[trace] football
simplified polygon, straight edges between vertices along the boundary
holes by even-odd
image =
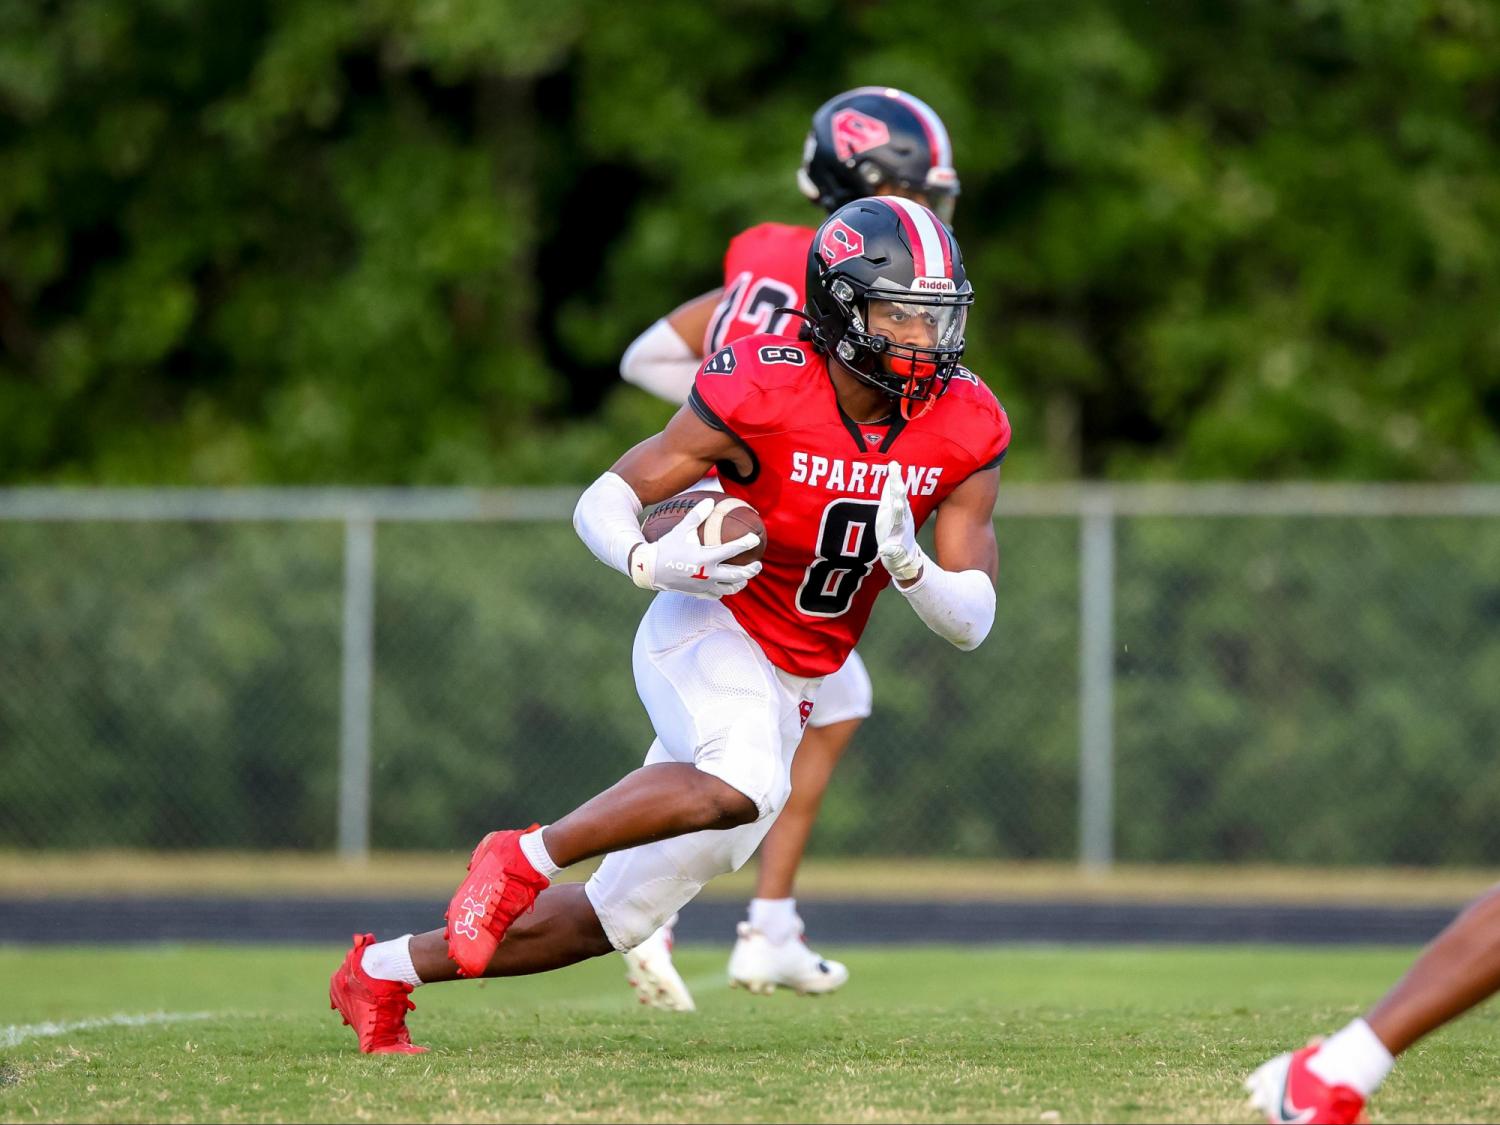
[[[714,509],[698,530],[700,541],[708,547],[732,541],[750,533],[758,535],[761,542],[726,561],[736,565],[744,565],[762,558],[766,544],[765,525],[756,510],[744,500],[729,497],[718,491],[698,490],[679,494],[659,504],[649,513],[642,526],[643,535],[648,542],[656,541],[678,524],[702,499],[716,500]]]

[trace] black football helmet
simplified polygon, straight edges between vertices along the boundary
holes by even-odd
[[[926,412],[945,390],[963,354],[967,309],[974,299],[955,237],[930,209],[896,195],[863,198],[839,208],[818,229],[810,247],[806,280],[808,335],[816,350],[837,359],[857,377],[900,400],[902,416],[910,420]]]
[[[803,163],[797,177],[801,192],[831,212],[856,199],[874,194],[881,185],[891,185],[909,192],[922,192],[945,223],[951,220],[954,203],[960,189],[952,163],[951,143],[943,122],[932,109],[916,97],[891,87],[861,87],[835,96],[816,111],[805,145]]]

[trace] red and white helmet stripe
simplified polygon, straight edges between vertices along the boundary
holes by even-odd
[[[900,218],[913,252],[914,277],[953,277],[953,260],[950,237],[943,225],[930,210],[914,201],[898,196],[880,196],[877,201],[891,207]]]

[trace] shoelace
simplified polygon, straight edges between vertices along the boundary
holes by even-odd
[[[401,992],[395,995],[379,998],[370,1010],[368,1032],[376,1042],[392,1041],[398,1044],[410,1044],[410,1032],[404,1022],[406,1012],[415,1010],[416,1006],[408,993]]]
[[[539,894],[543,887],[538,885],[541,877],[536,880],[526,878],[524,874],[513,872],[507,868],[503,870],[503,883],[497,898],[499,906],[509,906],[525,895],[521,887],[535,887],[535,893],[526,908],[514,916],[517,917],[534,912],[536,905],[535,894]],[[498,911],[487,911],[484,922],[488,929],[498,915]],[[516,893],[512,893],[512,888],[516,888]]]

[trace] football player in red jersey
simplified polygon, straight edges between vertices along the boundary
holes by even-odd
[[[1297,1122],[1309,1125],[1341,1125],[1365,1120],[1364,1105],[1393,1067],[1395,1057],[1423,1037],[1500,991],[1500,889],[1498,885],[1470,905],[1433,941],[1405,975],[1365,1017],[1357,1019],[1327,1039],[1276,1057],[1258,1068],[1246,1082],[1252,1105],[1274,1123]]]
[[[960,361],[971,294],[957,243],[934,213],[914,202],[891,196],[858,200],[836,211],[815,234],[807,262],[807,341],[765,334],[738,339],[703,362],[689,401],[661,432],[630,450],[580,496],[573,525],[596,557],[655,594],[637,630],[633,658],[637,687],[657,735],[641,768],[548,827],[492,832],[475,847],[466,877],[450,899],[445,928],[377,943],[362,935],[331,981],[330,998],[368,1052],[415,1051],[404,1022],[414,986],[442,980],[535,973],[637,946],[716,876],[740,868],[761,842],[791,792],[791,761],[823,679],[843,664],[867,622],[875,597],[891,582],[927,627],[963,651],[978,647],[993,626],[998,556],[992,516],[1011,427],[996,398]],[[679,494],[717,465],[726,492],[758,509],[767,527],[764,559],[742,567],[725,561],[758,542],[755,535],[705,548],[696,531],[714,505],[708,499],[656,542],[645,542],[638,520],[643,507]],[[562,868],[600,854],[605,858],[586,884],[549,884]],[[916,544],[917,528],[935,515],[935,559]]]
[[[761,847],[756,889],[729,960],[730,983],[763,994],[782,986],[804,993],[829,993],[848,981],[846,966],[823,958],[801,940],[804,926],[796,908],[794,881],[832,772],[872,705],[871,681],[857,652],[852,652],[842,667],[826,677],[793,764],[793,794]],[[686,403],[702,358],[747,335],[766,332],[795,337],[803,323],[794,311],[803,308],[807,256],[814,230],[808,227],[763,222],[733,238],[724,257],[723,286],[685,303],[637,337],[621,359],[624,379],[672,403]],[[814,113],[797,179],[803,194],[829,212],[867,195],[897,195],[925,204],[949,222],[959,189],[947,130],[935,111],[914,96],[890,87],[862,87],[834,96]],[[673,1010],[691,1010],[694,1002],[671,961],[671,922],[626,955],[627,977],[643,1002]]]

